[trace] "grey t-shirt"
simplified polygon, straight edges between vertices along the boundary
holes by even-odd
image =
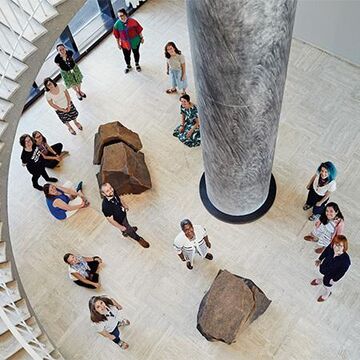
[[[181,70],[181,64],[183,64],[185,63],[185,59],[184,55],[180,54],[181,55],[177,54],[174,56],[172,56],[168,59],[167,59],[170,69],[177,70]]]

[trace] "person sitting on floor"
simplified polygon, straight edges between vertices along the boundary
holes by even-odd
[[[187,94],[185,94],[180,97],[181,107],[180,106],[181,119],[181,124],[174,129],[173,136],[177,137],[180,141],[189,147],[194,147],[199,146],[201,142],[200,137],[200,127],[198,115],[198,111],[196,105],[190,102],[190,96]]]
[[[85,197],[82,191],[82,182],[80,182],[75,191],[70,182],[66,182],[62,187],[49,184],[44,184],[44,193],[46,197],[46,201],[50,212],[56,219],[61,220],[68,218],[76,213],[80,209],[88,207],[90,204]]]
[[[70,278],[74,283],[80,286],[92,289],[100,288],[99,277],[100,264],[102,264],[102,260],[99,256],[90,257],[76,256],[70,253],[66,253],[63,258],[65,262],[69,265],[68,269]]]
[[[47,142],[46,138],[42,134],[41,132],[36,130],[32,134],[32,136],[41,153],[45,167],[49,168],[53,168],[57,167],[60,161],[65,157],[69,155],[69,151],[62,151],[63,147],[63,143],[57,143],[50,146]]]

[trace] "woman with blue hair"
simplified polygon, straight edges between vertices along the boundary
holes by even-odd
[[[312,208],[313,212],[309,219],[311,222],[319,218],[321,213],[323,213],[326,204],[329,199],[331,193],[336,190],[336,182],[335,180],[337,172],[335,166],[332,162],[328,161],[327,162],[321,163],[317,170],[316,174],[313,175],[306,187],[309,190],[308,195],[306,202],[303,207],[303,210],[307,210]]]

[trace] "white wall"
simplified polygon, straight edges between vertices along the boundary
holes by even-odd
[[[294,31],[293,37],[303,40],[353,63],[360,65],[360,0],[298,0]]]

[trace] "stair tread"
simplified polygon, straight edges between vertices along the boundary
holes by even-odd
[[[6,52],[10,54],[14,52],[14,56],[20,61],[24,61],[28,56],[36,51],[36,47],[24,38],[20,39],[20,43],[15,50],[11,47],[18,42],[18,38],[16,34],[13,34],[9,28],[1,23],[0,24],[1,29],[0,34],[0,42],[2,45],[2,49]]]
[[[38,7],[37,10],[36,7],[38,3],[38,0],[17,0],[17,1],[26,12],[31,15],[33,13],[33,9],[36,9],[34,15],[34,19],[36,19],[39,23],[43,24],[47,21],[53,18],[58,15],[58,13],[56,9],[52,4],[45,0],[43,0],[42,5],[42,7]]]
[[[0,354],[6,358],[6,359],[13,355],[21,349],[22,349],[22,346],[12,334],[9,330],[7,332],[1,335],[0,336]],[[37,337],[41,334],[41,331],[36,323],[35,319],[32,316],[30,319],[26,320],[26,323],[32,327],[33,331],[32,331],[34,336]],[[22,333],[22,334],[24,338],[27,342],[31,340],[32,336],[30,334],[26,333]]]
[[[10,295],[8,295],[4,289],[2,288],[0,288],[0,306],[6,306],[10,301],[9,297],[10,297],[12,301],[16,301],[21,299],[21,296],[18,289],[16,281],[11,281],[7,283],[6,284],[6,285],[10,293]]]
[[[0,83],[0,98],[2,98],[6,100],[9,100],[12,96],[20,87],[20,85],[13,81],[5,77]]]
[[[2,124],[0,124],[0,137],[1,137],[7,125],[3,120],[4,120],[6,115],[10,109],[14,106],[11,102],[0,98],[0,119]]]
[[[15,302],[15,304],[20,312],[20,316],[12,309],[8,306],[4,308],[11,311],[7,311],[7,315],[13,324],[17,325],[18,324],[23,320],[30,318],[30,314],[26,303],[24,299],[21,299]],[[0,335],[4,334],[8,329],[4,322],[0,319]]]
[[[9,55],[2,52],[0,52],[0,75],[3,75],[4,69],[7,67],[6,72],[6,77],[10,79],[15,81],[23,72],[25,72],[28,67],[28,66],[15,58],[10,59],[10,64],[7,66],[7,64],[9,60]]]
[[[0,263],[6,262],[6,243],[4,241],[0,241]],[[1,148],[1,143],[0,145],[0,150]]]
[[[10,1],[6,1],[2,3],[0,15],[0,21],[4,24],[11,27],[18,35],[22,34],[23,37],[32,43],[34,41],[47,32],[47,29],[36,20],[32,18],[30,20],[30,15],[20,9],[14,2]],[[28,25],[25,27],[26,23]]]
[[[0,281],[2,281],[6,283],[12,280],[13,280],[12,275],[10,262],[3,262],[5,263],[0,263]]]

